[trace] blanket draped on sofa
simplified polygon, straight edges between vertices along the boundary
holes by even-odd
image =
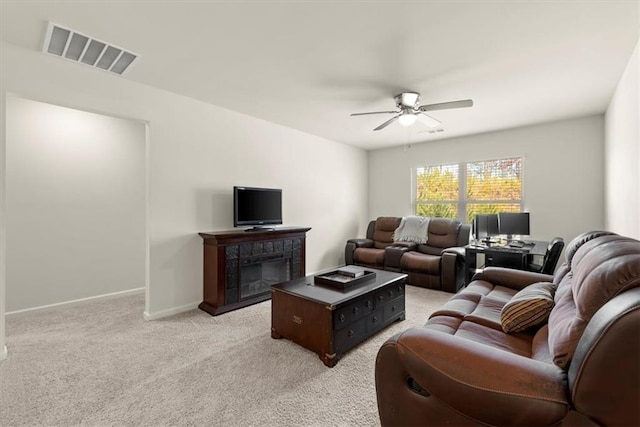
[[[428,237],[429,217],[414,216],[402,217],[399,227],[395,230],[393,238],[394,242],[414,242],[418,244],[426,244]]]

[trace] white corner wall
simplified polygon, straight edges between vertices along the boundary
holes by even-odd
[[[85,112],[8,95],[6,136],[7,150],[7,270],[6,311],[12,312],[144,288],[145,281],[146,225],[145,175],[145,127],[144,123]]]
[[[605,193],[606,229],[624,235],[640,239],[640,87],[639,82],[640,76],[639,53],[640,45],[639,41],[611,100],[605,115],[606,140],[605,145],[605,170],[606,184]]]
[[[603,228],[604,224],[604,177],[602,160],[604,139],[603,115],[593,116],[464,137],[441,140],[413,145],[409,148],[393,148],[370,152],[369,209],[371,218],[388,215],[402,216],[411,214],[411,170],[417,166],[486,160],[513,157],[524,157],[524,210],[531,212],[531,239],[548,240],[556,236],[562,237],[567,241],[584,231]]]
[[[4,90],[0,90],[0,361],[6,359],[8,352],[5,344],[6,340],[5,326],[6,298],[6,145],[5,141],[6,131],[6,94]]]
[[[306,269],[309,273],[341,264],[345,240],[358,235],[367,222],[367,154],[362,150],[330,141],[198,101],[132,82],[126,79],[3,42],[1,47],[3,52],[1,90],[27,98],[72,108],[148,122],[149,129],[149,158],[148,173],[149,193],[150,271],[145,316],[151,319],[194,308],[202,299],[202,241],[197,232],[232,228],[232,185],[278,187],[283,189],[285,225],[312,226],[307,236]]]

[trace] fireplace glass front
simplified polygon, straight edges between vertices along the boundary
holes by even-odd
[[[244,265],[240,267],[240,300],[252,297],[261,294],[266,293],[270,291],[270,286],[274,284],[284,282],[290,280],[290,259],[279,259],[277,260],[269,261]]]

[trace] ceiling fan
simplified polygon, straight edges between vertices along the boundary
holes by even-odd
[[[376,114],[396,114],[395,116],[375,128],[374,131],[380,130],[386,127],[392,123],[398,121],[405,126],[409,126],[419,119],[430,128],[436,128],[442,123],[424,112],[431,111],[458,108],[473,107],[473,102],[471,99],[439,103],[420,106],[419,102],[420,98],[420,94],[415,92],[403,92],[394,97],[398,111],[384,111],[360,113],[354,113],[350,116],[356,116]]]

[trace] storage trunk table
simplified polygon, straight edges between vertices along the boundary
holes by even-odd
[[[320,358],[326,366],[333,367],[345,352],[395,321],[405,319],[405,274],[364,268],[362,270],[375,272],[375,277],[343,289],[326,284],[316,283],[312,275],[271,286],[272,312],[272,322],[271,335],[273,339],[286,338],[318,354]]]

